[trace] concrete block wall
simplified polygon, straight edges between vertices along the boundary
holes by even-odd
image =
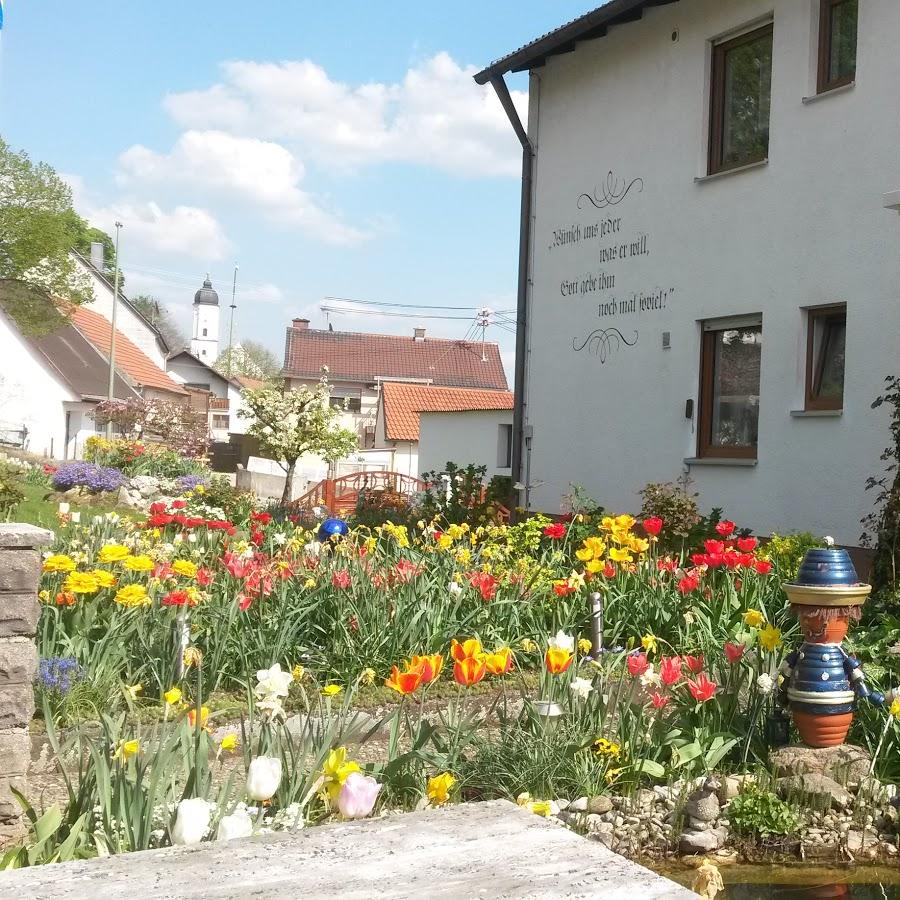
[[[54,537],[51,532],[30,525],[14,524],[0,524],[0,833],[18,826],[21,809],[9,789],[10,785],[23,792],[30,758],[30,741],[28,726],[34,712],[33,682],[37,671],[37,650],[34,639],[40,610],[37,596],[41,571],[41,553]]]

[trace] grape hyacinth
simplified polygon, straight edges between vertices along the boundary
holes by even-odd
[[[181,495],[189,491],[193,491],[199,486],[208,487],[208,479],[202,475],[194,474],[186,474],[176,478],[175,483],[177,490]]]
[[[74,657],[51,657],[40,660],[38,672],[38,682],[44,690],[56,692],[62,695],[68,694],[74,684],[84,680],[85,672]]]
[[[85,462],[73,462],[62,465],[52,474],[53,486],[61,491],[75,487],[84,487],[94,492],[118,490],[126,481],[124,474],[118,469]]]

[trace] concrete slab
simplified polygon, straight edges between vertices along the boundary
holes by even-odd
[[[589,898],[660,900],[687,900],[695,894],[568,830],[502,800],[313,828],[296,835],[275,835],[142,852],[101,859],[36,867],[0,874],[0,898],[64,898],[166,900],[170,898],[348,898],[354,900],[397,898]]]

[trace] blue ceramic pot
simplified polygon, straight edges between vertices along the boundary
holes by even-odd
[[[847,551],[843,549],[826,548],[828,549],[811,549],[806,552],[794,583],[799,585],[815,587],[841,587],[859,584],[859,578]]]

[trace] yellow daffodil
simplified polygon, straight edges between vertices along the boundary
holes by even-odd
[[[138,696],[143,690],[143,685],[139,683],[134,685],[124,687],[123,689],[126,694],[132,701],[137,700]]]
[[[621,753],[621,749],[620,745],[610,741],[608,739],[601,737],[594,742],[595,751],[598,755],[617,759]]]
[[[69,556],[65,554],[55,554],[48,557],[44,560],[42,568],[44,572],[51,572],[66,573],[74,571],[76,567],[74,560]]]
[[[179,559],[172,564],[172,570],[178,575],[189,578],[193,578],[196,576],[198,569],[197,565],[189,560]]]
[[[607,784],[611,784],[616,781],[621,774],[623,770],[620,766],[619,768],[611,768],[606,771],[605,775],[605,779]]]
[[[446,533],[453,541],[459,540],[465,533],[464,529],[460,525],[452,524],[447,529]]]
[[[328,684],[322,688],[322,694],[328,697],[333,697],[339,695],[343,690],[343,686],[336,684]]]
[[[220,744],[220,748],[225,751],[232,751],[236,749],[238,742],[236,734],[232,733],[224,736]]]
[[[332,800],[336,799],[347,777],[353,772],[360,772],[361,769],[357,762],[347,759],[347,751],[345,747],[338,747],[331,751],[325,762],[322,772],[324,779],[324,787],[327,794]]]
[[[129,584],[119,589],[115,596],[115,602],[120,605],[127,608],[131,608],[150,605],[151,601],[144,586],[139,584]]]
[[[745,623],[746,624],[751,627],[760,627],[765,621],[764,615],[759,610],[751,609],[744,612],[743,618]]]
[[[759,643],[767,651],[772,652],[781,646],[782,642],[780,629],[776,628],[770,624],[766,624],[759,632]]]
[[[426,793],[429,801],[432,806],[440,806],[446,804],[449,799],[456,780],[452,774],[446,772],[430,777],[427,783]]]
[[[889,710],[890,715],[895,718],[900,717],[900,698],[897,698],[892,701],[890,705]]]
[[[448,534],[444,533],[440,537],[437,542],[439,547],[444,550],[448,549],[453,545],[453,540]]]
[[[360,675],[359,682],[363,685],[370,685],[374,684],[376,677],[376,673],[374,669],[370,668],[365,668]]]
[[[167,706],[173,706],[179,703],[182,698],[182,691],[176,685],[163,694]]]
[[[590,640],[586,638],[580,638],[577,645],[579,651],[583,654],[587,654],[591,652],[592,648],[592,644]]]
[[[520,641],[520,647],[524,653],[533,653],[537,651],[538,647],[537,643],[533,639],[525,638]]]
[[[643,636],[641,640],[641,646],[648,654],[657,652],[658,648],[656,637],[649,633]]]
[[[115,749],[112,758],[126,762],[140,751],[140,744],[138,740],[120,740]]]
[[[295,664],[291,671],[294,681],[299,682],[303,680],[305,674],[305,670],[303,666],[299,664]]]
[[[197,647],[193,646],[188,646],[183,653],[183,663],[186,668],[190,668],[192,666],[198,666],[202,663],[203,655],[201,650]]]
[[[132,554],[128,547],[118,544],[107,544],[102,547],[99,552],[97,557],[100,562],[105,563],[113,563],[122,561]]]
[[[63,590],[78,594],[87,594],[96,592],[99,588],[98,580],[90,573],[72,571],[67,576],[63,585]]]

